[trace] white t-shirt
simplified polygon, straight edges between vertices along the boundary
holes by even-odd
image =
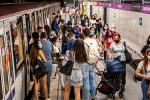
[[[143,71],[143,75],[144,73],[145,72],[145,75],[149,77],[150,77],[150,63],[147,68],[147,71],[145,71],[147,72]],[[143,62],[142,60],[138,65],[138,67],[137,68],[141,70],[144,70]]]
[[[113,57],[115,58],[121,56],[124,52],[125,48],[122,42],[118,44],[117,44],[114,42],[112,42],[110,46],[110,50],[111,49],[113,53]]]

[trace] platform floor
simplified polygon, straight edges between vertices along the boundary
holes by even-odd
[[[116,100],[141,100],[142,95],[141,91],[140,82],[137,82],[137,83],[133,81],[134,70],[128,65],[127,66],[127,74],[126,81],[127,79],[125,94],[124,92],[124,97],[125,98],[121,99],[118,97],[118,93],[116,93]],[[52,79],[51,88],[51,100],[63,100],[63,91],[62,91],[59,83],[59,79],[58,74],[56,78],[57,79]],[[98,93],[97,96],[97,100],[111,100],[108,97],[100,93]],[[104,67],[101,67],[105,65],[104,64],[102,61],[99,61],[98,66],[99,70],[103,70]],[[101,79],[100,77],[96,75],[96,81],[97,85],[99,83]]]

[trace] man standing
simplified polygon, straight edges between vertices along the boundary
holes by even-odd
[[[41,35],[42,50],[43,51],[47,61],[45,64],[47,72],[48,72],[47,77],[47,82],[48,92],[48,96],[50,96],[50,83],[52,68],[52,50],[53,46],[51,42],[48,40],[47,41],[47,36],[45,32],[42,32]]]
[[[89,38],[90,30],[89,28],[85,28],[83,31],[83,33],[85,37],[84,36],[84,41],[88,57],[88,62],[87,66],[83,67],[82,70],[83,74],[84,86],[83,100],[89,100],[89,90],[91,90],[91,93],[90,91],[92,98],[91,100],[95,100],[96,98],[96,90],[95,75],[95,70],[94,72],[95,66],[95,60],[97,63],[96,59],[99,57],[99,53],[98,51],[99,47],[97,41],[93,39]]]
[[[51,28],[54,32],[55,30],[55,32],[58,37],[59,29],[59,16],[56,16],[52,23]]]

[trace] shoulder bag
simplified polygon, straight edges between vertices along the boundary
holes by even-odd
[[[73,67],[74,64],[73,57],[70,50],[69,51],[69,58],[68,56],[69,59],[65,65],[61,67],[60,68],[59,72],[66,75],[71,75],[71,74]]]
[[[124,54],[125,54],[126,61],[124,61],[128,64],[131,63],[132,59],[132,57],[131,53],[127,50],[126,43],[124,41],[123,44],[125,48]]]

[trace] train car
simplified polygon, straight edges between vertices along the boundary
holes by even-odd
[[[28,46],[30,37],[32,32],[36,31],[37,27],[39,26],[50,25],[52,13],[55,12],[60,9],[60,3],[49,3],[45,4],[42,4],[42,6],[35,6],[34,8],[34,4],[31,4],[32,8],[28,9],[24,8],[24,10],[17,11],[16,13],[11,13],[7,15],[1,16],[0,17],[0,92],[0,100],[24,100],[26,96],[27,96],[30,89],[30,63],[28,55]]]

